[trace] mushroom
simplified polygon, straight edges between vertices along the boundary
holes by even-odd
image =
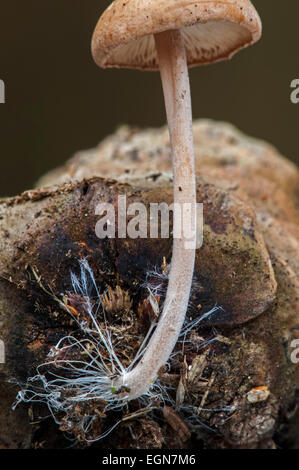
[[[203,65],[230,58],[239,50],[255,42],[260,38],[262,29],[261,22],[258,14],[249,0],[115,0],[102,15],[95,29],[92,41],[92,52],[95,62],[102,68],[118,67],[145,70],[160,70],[164,94],[171,144],[173,168],[174,202],[180,206],[187,205],[191,208],[192,226],[196,227],[196,182],[195,175],[191,103],[188,66]],[[173,238],[173,249],[167,294],[159,321],[144,354],[135,367],[131,368],[117,380],[117,388],[128,390],[126,400],[135,399],[148,391],[151,385],[157,378],[159,370],[167,361],[178,339],[186,314],[192,282],[195,258],[195,247],[196,229],[186,236],[184,230],[181,237]],[[174,210],[174,229],[182,225]]]

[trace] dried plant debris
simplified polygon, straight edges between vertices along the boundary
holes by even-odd
[[[26,385],[19,391],[14,408],[22,402],[33,404],[45,404],[61,431],[71,435],[79,442],[91,443],[104,438],[114,430],[118,425],[135,421],[142,417],[143,421],[138,424],[152,434],[152,438],[157,444],[161,443],[161,437],[155,426],[146,421],[157,412],[167,417],[166,421],[173,427],[175,422],[180,422],[184,416],[191,425],[201,423],[197,418],[198,413],[194,411],[200,404],[201,390],[207,398],[207,378],[195,377],[202,375],[207,351],[201,356],[196,356],[197,352],[218,339],[215,335],[207,339],[202,338],[198,333],[198,327],[203,319],[213,314],[219,306],[199,316],[199,309],[189,309],[198,313],[196,318],[191,312],[184,324],[176,347],[170,358],[165,371],[161,371],[157,380],[147,394],[131,402],[126,401],[128,390],[116,387],[117,378],[129,371],[142,357],[159,318],[167,285],[167,272],[163,266],[148,273],[143,287],[147,296],[134,308],[130,293],[119,286],[113,288],[109,285],[104,292],[100,292],[92,270],[86,259],[80,259],[80,275],[70,273],[73,291],[61,295],[61,300],[45,287],[35,271],[35,277],[41,289],[59,304],[56,306],[68,314],[73,331],[63,337],[50,349],[44,362],[37,367],[37,374],[29,378]],[[185,424],[182,441],[190,437],[187,424]],[[177,397],[179,388],[183,386],[184,392],[178,403]],[[184,402],[185,395],[188,396],[188,405]],[[163,280],[162,284],[158,286],[158,280]],[[179,416],[180,409],[183,417]]]
[[[118,196],[126,194],[129,202],[172,203],[168,133],[165,129],[140,131],[124,128],[105,140],[97,149],[81,154],[43,180],[54,187],[28,191],[17,197],[0,201],[0,312],[1,338],[7,347],[6,364],[0,366],[0,446],[14,448],[70,446],[64,435],[74,437],[79,447],[100,438],[93,446],[115,448],[161,447],[168,448],[265,448],[298,446],[298,365],[292,362],[292,341],[298,338],[299,288],[298,169],[280,155],[271,145],[249,138],[225,123],[201,121],[194,124],[198,200],[204,204],[204,242],[196,257],[193,287],[183,330],[169,361],[162,369],[148,396],[126,403],[126,391],[113,389],[113,379],[140,359],[162,311],[167,286],[172,239],[143,240],[121,239],[99,241],[93,229],[97,221],[95,209],[99,203],[110,201],[117,209]],[[166,405],[177,421],[186,425],[192,437],[185,442],[162,413]],[[13,414],[11,406],[19,389],[18,401],[29,401],[30,420],[27,406],[18,406]],[[18,390],[6,382],[10,379],[18,384]],[[63,431],[59,432],[51,413]]]

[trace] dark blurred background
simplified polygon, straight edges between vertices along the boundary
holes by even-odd
[[[90,41],[93,30],[100,14],[110,2],[106,0],[25,0],[2,0],[0,16],[0,78],[6,82],[6,104],[0,104],[0,195],[5,196],[13,195],[31,187],[41,174],[61,164],[76,151],[94,146],[123,122],[141,126],[159,126],[166,122],[159,73],[118,70],[101,70],[93,63],[90,52]],[[205,117],[232,122],[245,132],[273,143],[289,158],[299,163],[299,145],[297,141],[299,118],[299,106],[290,102],[290,82],[299,76],[298,29],[299,2],[292,0],[255,0],[255,4],[262,18],[264,27],[263,39],[256,45],[238,54],[232,61],[190,70],[194,118]]]

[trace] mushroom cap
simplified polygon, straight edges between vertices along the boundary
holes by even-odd
[[[188,66],[203,65],[230,58],[241,49],[256,42],[261,37],[262,27],[260,18],[252,3],[248,0],[115,0],[106,10],[100,18],[93,35],[92,44],[92,53],[95,61],[100,67],[107,68],[111,67],[140,69],[145,70],[158,70],[159,66],[154,39],[155,34],[169,30],[181,29],[186,49]]]

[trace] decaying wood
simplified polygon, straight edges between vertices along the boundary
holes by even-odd
[[[187,372],[183,366],[183,357],[172,382],[181,386],[178,404],[183,407],[197,394],[202,405],[199,416],[205,427],[186,424],[188,431],[181,440],[170,425],[162,424],[163,404],[154,404],[159,417],[143,415],[138,419],[138,409],[133,414],[135,421],[123,423],[109,438],[109,446],[121,447],[123,442],[132,449],[145,429],[153,446],[192,447],[195,441],[189,438],[189,430],[207,447],[267,447],[296,445],[295,414],[299,388],[298,365],[291,363],[292,340],[299,337],[299,174],[297,168],[278,154],[272,146],[244,136],[227,124],[199,121],[194,126],[198,183],[197,199],[204,204],[204,245],[197,253],[195,275],[196,282],[190,307],[200,315],[216,304],[224,308],[201,328],[205,340],[216,327],[214,340],[203,346],[200,338],[193,338],[198,347],[197,356],[187,357]],[[32,267],[47,291],[57,297],[71,290],[70,271],[78,271],[78,259],[86,256],[101,288],[107,289],[106,302],[111,306],[114,299],[120,309],[141,307],[144,301],[141,285],[149,270],[163,265],[163,258],[170,262],[172,241],[167,239],[112,239],[101,241],[95,235],[96,214],[95,209],[99,202],[110,202],[116,206],[118,195],[126,194],[128,202],[143,202],[148,207],[151,202],[172,202],[172,191],[168,137],[165,129],[140,132],[124,127],[94,150],[78,154],[61,169],[56,170],[39,181],[39,188],[0,202],[0,337],[6,345],[6,363],[0,366],[0,446],[11,448],[39,446],[38,442],[44,439],[42,424],[32,426],[25,406],[11,410],[18,388],[44,359],[53,345],[72,328],[67,317],[62,314],[51,296],[42,290],[33,273]],[[264,387],[270,392],[263,401],[248,401],[248,393],[258,387]],[[64,436],[56,438],[57,430],[53,424],[53,436],[46,439],[46,446],[60,446]],[[172,410],[173,416],[180,417],[180,410]],[[196,370],[200,377],[193,377]]]

